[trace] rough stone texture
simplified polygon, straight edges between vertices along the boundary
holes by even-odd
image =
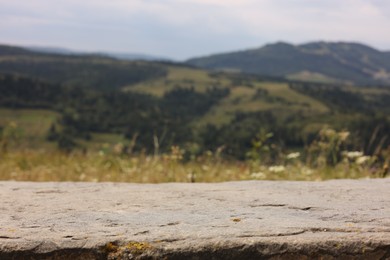
[[[390,179],[370,180],[340,180],[321,182],[284,182],[258,181],[211,184],[138,184],[108,183],[52,183],[0,182],[0,259],[163,259],[310,259],[314,258],[331,259],[390,259]]]

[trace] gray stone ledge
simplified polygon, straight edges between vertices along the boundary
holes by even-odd
[[[166,184],[86,183],[58,183],[0,182],[0,259],[257,259],[311,259],[315,258],[332,259],[390,259],[390,179],[369,180],[337,180],[322,182],[252,181],[211,184],[170,183]]]

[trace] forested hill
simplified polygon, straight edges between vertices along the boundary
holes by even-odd
[[[6,45],[0,45],[0,54],[1,56],[10,55],[32,55],[33,53],[33,52],[26,49],[14,46]]]
[[[0,72],[16,74],[48,81],[52,83],[59,84],[65,86],[73,86],[91,88],[103,90],[110,90],[119,89],[125,86],[137,83],[143,81],[162,77],[166,74],[166,70],[164,66],[158,63],[139,61],[123,61],[100,55],[70,55],[35,52],[30,50],[18,47],[4,45],[0,45]]]
[[[365,154],[371,154],[389,145],[390,113],[390,87],[365,87],[292,81],[279,78],[245,74],[209,71],[179,64],[157,62],[125,61],[99,56],[59,55],[37,53],[15,47],[0,46],[0,132],[13,122],[21,122],[26,134],[31,133],[31,138],[36,138],[32,128],[39,129],[41,141],[48,140],[57,142],[59,147],[67,149],[84,146],[85,142],[95,142],[94,136],[107,134],[124,137],[130,142],[135,139],[134,151],[167,151],[177,145],[198,154],[223,148],[224,154],[243,159],[254,146],[257,137],[266,142],[271,135],[272,143],[279,149],[302,149],[312,142],[324,126],[340,131],[349,130],[351,142],[348,149],[364,150]],[[57,119],[47,121],[46,127],[41,127],[36,117],[40,114],[57,115]],[[305,46],[307,50],[316,47]]]
[[[352,83],[360,85],[369,84],[390,84],[390,57],[389,52],[382,52],[362,44],[341,42],[316,42],[300,45],[295,45],[279,42],[278,43],[266,45],[260,48],[195,58],[188,60],[186,63],[207,69],[231,70],[262,75],[282,76],[290,79],[308,81],[317,81],[332,83]]]

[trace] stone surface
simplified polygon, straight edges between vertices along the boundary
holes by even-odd
[[[257,181],[210,184],[134,184],[112,183],[52,183],[0,182],[0,259],[149,259],[252,259],[256,258],[275,259],[339,258],[350,259],[390,259],[390,179],[370,180],[340,180],[321,182],[285,182]]]

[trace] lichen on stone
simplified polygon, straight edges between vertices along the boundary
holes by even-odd
[[[110,242],[105,245],[105,249],[108,254],[108,259],[131,259],[137,256],[141,255],[147,251],[152,249],[153,248],[150,244],[146,242],[131,241],[125,244],[121,245],[114,244],[116,243],[114,242]]]

